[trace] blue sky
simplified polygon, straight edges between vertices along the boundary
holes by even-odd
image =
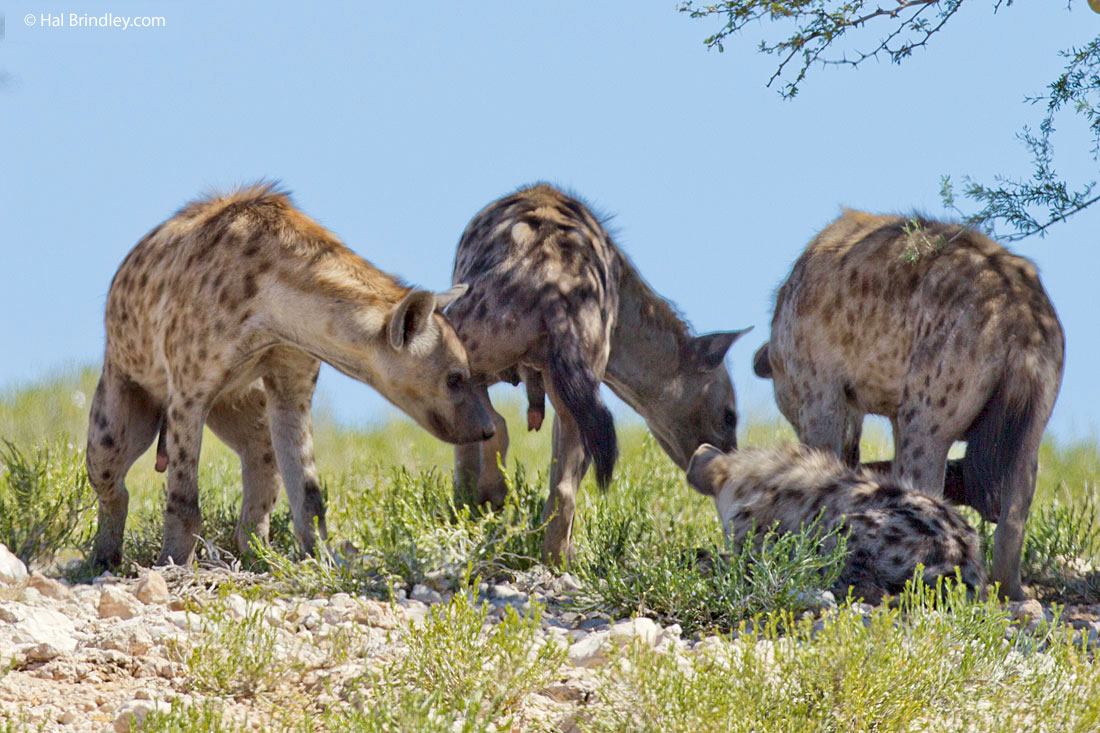
[[[302,207],[376,265],[429,288],[448,286],[454,247],[465,224],[484,204],[524,183],[544,179],[570,187],[614,217],[618,240],[656,290],[674,301],[699,331],[757,326],[731,350],[729,363],[744,411],[774,414],[770,385],[751,376],[751,354],[767,336],[772,293],[810,237],[846,205],[876,211],[912,211],[941,216],[939,176],[1027,175],[1030,163],[1014,137],[1021,125],[1038,122],[1040,110],[1021,103],[1025,94],[1039,93],[1061,68],[1056,50],[1091,39],[1100,29],[1100,18],[1083,3],[1020,2],[993,15],[993,0],[970,2],[929,48],[900,66],[872,62],[858,71],[816,69],[794,102],[764,87],[775,61],[753,51],[765,26],[713,53],[701,43],[718,25],[678,14],[675,2],[556,2],[282,3],[87,2],[5,2],[6,34],[0,42],[0,129],[4,140],[0,194],[1,343],[0,384],[12,386],[102,357],[104,297],[116,265],[143,234],[201,191],[267,177],[282,179]],[[1100,271],[1100,211],[1088,211],[1048,235],[1012,246],[1036,261],[1068,334],[1066,376],[1052,426],[1060,435],[1090,436],[1098,424],[1096,273]],[[325,369],[321,399],[349,423],[379,420],[393,409],[371,390]],[[40,14],[163,15],[164,28],[42,28]],[[1074,182],[1097,176],[1084,132],[1068,124],[1059,132],[1060,170]]]

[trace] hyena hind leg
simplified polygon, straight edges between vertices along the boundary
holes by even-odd
[[[843,394],[843,390],[837,390],[824,398],[805,401],[800,408],[797,428],[800,441],[811,448],[827,450],[833,453],[848,465],[854,467],[859,464],[860,444],[864,414],[849,405]]]
[[[161,412],[146,392],[107,362],[92,401],[86,455],[86,465],[89,479],[98,494],[98,517],[97,532],[91,561],[94,567],[103,568],[115,566],[120,562],[125,524],[128,512],[128,492],[125,486],[125,477],[130,467],[145,451],[156,437],[161,419]]]

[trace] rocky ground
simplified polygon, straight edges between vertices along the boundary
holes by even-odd
[[[424,624],[432,605],[449,600],[449,592],[420,585],[401,592],[393,603],[339,593],[323,598],[279,598],[266,602],[246,601],[242,595],[217,591],[227,581],[242,582],[227,569],[148,571],[135,580],[104,575],[89,584],[71,586],[27,569],[0,544],[0,717],[25,722],[30,730],[125,731],[155,709],[167,710],[171,704],[199,705],[208,693],[194,666],[211,661],[193,653],[197,645],[210,640],[212,629],[261,620],[278,652],[271,658],[293,662],[277,680],[289,690],[242,690],[240,695],[218,694],[226,717],[259,730],[270,722],[272,696],[317,707],[354,704],[342,691],[369,666],[390,664],[403,653],[405,634]],[[634,639],[678,655],[689,665],[694,654],[728,641],[718,637],[684,638],[678,625],[661,626],[646,618],[614,620],[600,614],[581,614],[563,609],[556,601],[580,585],[571,576],[535,571],[511,583],[479,586],[478,600],[489,604],[486,628],[500,621],[511,606],[521,613],[534,602],[545,605],[537,640],[556,640],[569,650],[563,673],[526,703],[525,717],[568,731],[587,705],[600,705],[598,672],[618,642]],[[1100,606],[1067,607],[1062,617],[1087,644],[1098,645]],[[1051,612],[1035,600],[1009,606],[1018,623],[1006,633],[1013,634],[1051,618]],[[826,592],[816,602],[824,610],[834,603]]]

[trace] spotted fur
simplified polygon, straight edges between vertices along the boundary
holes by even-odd
[[[544,556],[554,562],[569,558],[576,490],[591,461],[595,464],[597,481],[604,486],[610,480],[617,453],[613,419],[600,397],[599,384],[604,383],[642,415],[663,449],[683,468],[698,444],[707,441],[730,448],[735,446],[736,411],[733,388],[724,364],[725,353],[741,331],[695,336],[673,307],[650,289],[589,208],[575,198],[545,184],[524,188],[489,205],[471,220],[458,245],[452,281],[468,283],[471,292],[447,311],[469,352],[472,370],[488,383],[525,380],[531,405],[528,417],[530,428],[541,426],[545,394],[556,410]],[[507,432],[502,418],[494,412],[496,435],[490,442],[456,449],[456,477],[460,492],[500,506],[507,490],[496,463],[507,452]]]
[[[452,327],[437,310],[465,290],[460,287],[442,296],[410,288],[349,251],[336,237],[296,209],[286,194],[267,184],[195,201],[147,234],[124,259],[111,284],[106,305],[106,345],[103,372],[91,406],[87,453],[87,472],[99,495],[99,520],[93,559],[99,566],[118,563],[129,502],[124,480],[130,466],[162,432],[157,468],[166,471],[167,490],[163,546],[157,563],[190,563],[201,523],[198,495],[198,461],[204,423],[241,456],[244,491],[236,540],[243,550],[254,533],[265,540],[281,478],[290,502],[296,535],[307,551],[314,549],[314,521],[325,536],[324,506],[313,455],[310,405],[321,361],[375,388],[439,438],[460,444],[490,435],[493,427],[470,381],[467,355]]]
[[[779,290],[770,340],[753,359],[756,373],[773,378],[777,403],[806,445],[831,450],[853,465],[858,461],[860,431],[865,413],[890,417],[895,438],[894,478],[905,479],[930,496],[942,496],[947,452],[955,440],[968,441],[963,467],[964,500],[997,526],[991,575],[1010,599],[1024,598],[1019,571],[1024,526],[1034,491],[1039,444],[1060,386],[1064,357],[1064,333],[1034,265],[967,227],[927,220],[846,211],[810,243]]]
[[[820,518],[820,530],[847,533],[847,557],[838,582],[844,592],[850,586],[873,603],[884,593],[899,593],[920,564],[923,568],[922,580],[933,587],[940,578],[956,578],[956,567],[964,584],[980,592],[986,582],[977,532],[943,501],[915,491],[905,482],[898,482],[867,469],[849,467],[832,454],[793,443],[773,448],[756,448],[726,453],[706,444],[696,451],[688,468],[688,481],[696,490],[713,498],[730,547],[739,552],[750,531],[760,538],[767,529],[783,534],[798,532]],[[827,551],[836,545],[835,534],[822,549]]]

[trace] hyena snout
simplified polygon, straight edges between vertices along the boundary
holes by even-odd
[[[438,411],[429,411],[429,422],[432,432],[442,440],[456,444],[476,443],[493,438],[496,429],[488,411],[473,388],[464,388],[459,395],[452,392],[451,406],[451,419],[445,419]]]

